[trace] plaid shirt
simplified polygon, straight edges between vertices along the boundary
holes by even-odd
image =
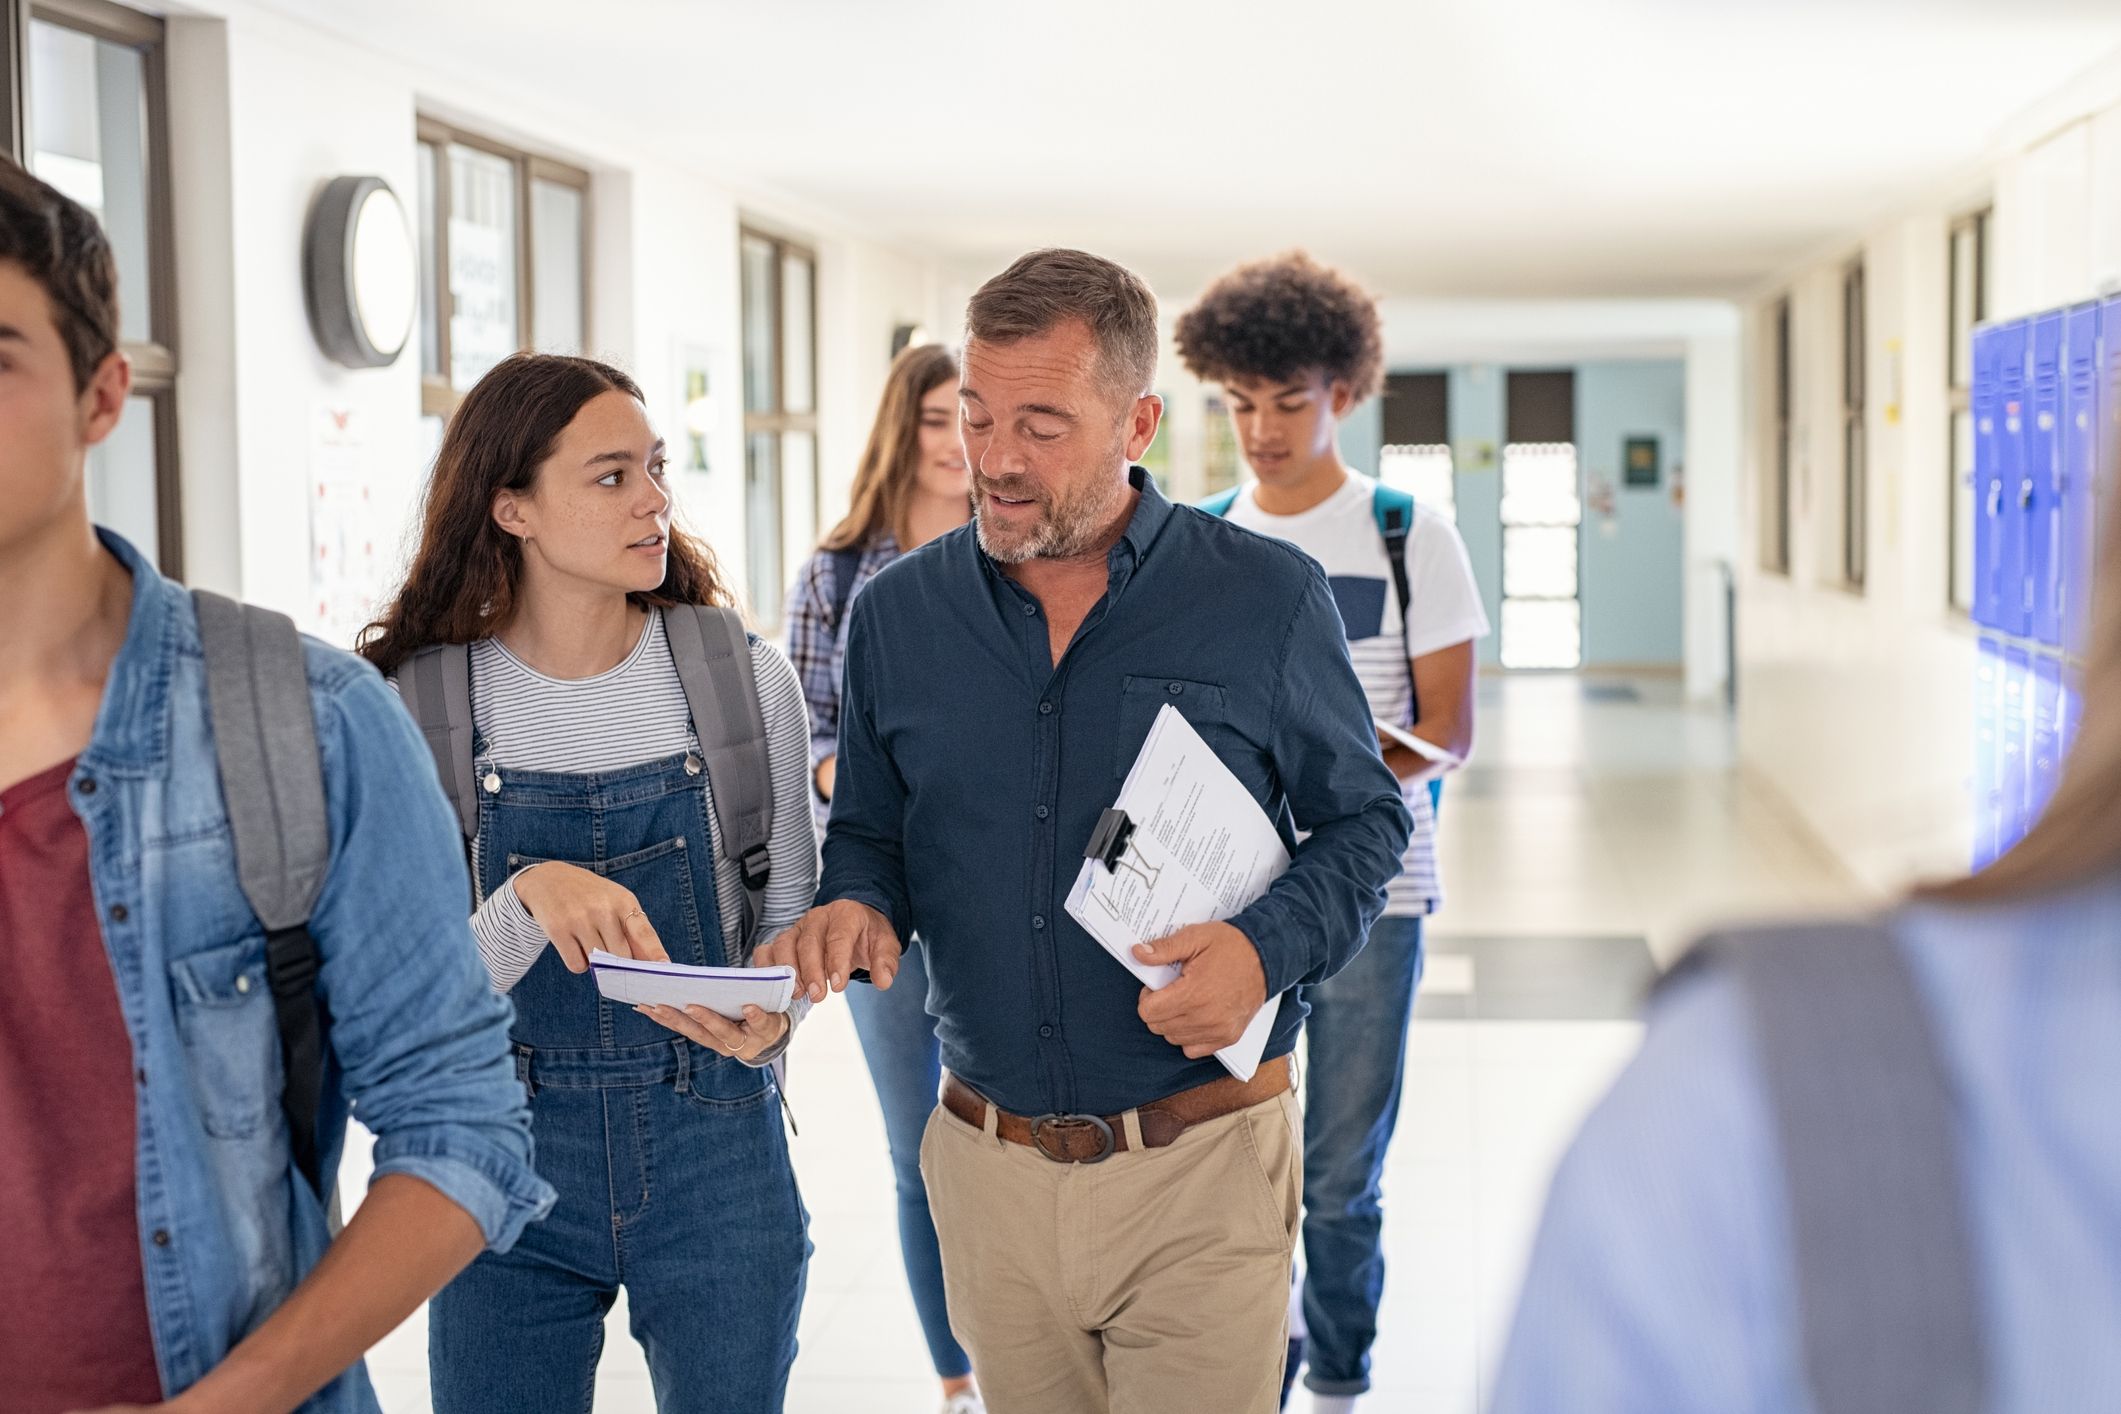
[[[835,622],[834,605],[838,592],[834,552],[818,550],[803,564],[796,578],[786,612],[787,653],[800,678],[811,722],[812,804],[821,831],[829,814],[829,803],[817,794],[815,783],[816,766],[837,754],[839,710],[846,640],[845,614]],[[901,555],[894,535],[886,531],[861,552],[847,604],[883,568]]]

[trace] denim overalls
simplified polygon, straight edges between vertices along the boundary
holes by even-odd
[[[590,1410],[606,1314],[623,1286],[633,1332],[645,1349],[661,1414],[765,1414],[782,1409],[810,1248],[770,1072],[717,1055],[600,996],[591,977],[570,973],[548,948],[514,990],[516,1069],[531,1097],[536,1168],[560,1193],[556,1207],[506,1255],[484,1254],[434,1300],[430,1317],[431,1373],[436,1414],[526,1414]],[[614,771],[576,775],[508,771],[479,759],[481,896],[536,860],[573,862],[633,892],[674,962],[725,965],[706,786],[700,759],[690,754]]]

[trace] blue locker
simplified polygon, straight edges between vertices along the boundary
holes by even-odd
[[[2030,687],[2030,721],[2027,826],[2037,821],[2052,798],[2059,776],[2063,752],[2061,733],[2062,665],[2058,659],[2041,655],[2033,661]]]
[[[2001,328],[1997,356],[1997,464],[1993,499],[1988,512],[1995,518],[1996,617],[1992,626],[2004,634],[2023,638],[2029,629],[2024,592],[2027,527],[2024,512],[2029,489],[2024,466],[2027,413],[2027,374],[2031,329],[2031,321],[2021,321]]]
[[[2024,637],[2028,626],[2023,594],[2025,551],[2023,433],[2026,416],[2026,378],[2031,326],[2027,320],[1986,330],[1987,369],[1976,368],[1988,375],[1988,397],[1976,406],[1976,460],[1980,502],[1976,530],[1976,622],[2011,636]]]
[[[1970,406],[1974,423],[1974,587],[1972,616],[1978,625],[1992,629],[1999,626],[2001,589],[1999,570],[2001,531],[2002,419],[2000,409],[2000,362],[2004,344],[2003,329],[1993,326],[1976,329],[1973,336],[1973,362]]]
[[[2007,853],[2022,839],[2027,827],[2030,792],[2030,657],[2024,648],[2006,645],[2002,653],[2002,689],[1999,707],[1999,807],[1998,842],[1999,853]]]
[[[2024,458],[2019,498],[2023,545],[2017,600],[2021,634],[2049,646],[2059,646],[2061,640],[2059,574],[2062,556],[2062,464],[2065,314],[2057,309],[2034,318],[2029,350],[2027,404],[2023,435]]]
[[[1971,800],[1974,838],[1972,867],[1977,872],[2000,858],[2001,798],[2000,732],[2002,699],[2002,646],[1995,640],[1985,636],[1980,640],[1975,675],[1973,711],[1975,734]]]
[[[2095,494],[2101,427],[2100,393],[2102,381],[2101,306],[2086,303],[2069,311],[2065,336],[2066,373],[2064,387],[2059,504],[2059,548],[2055,581],[2058,604],[2059,647],[2081,654],[2085,645],[2092,576],[2096,502]]]

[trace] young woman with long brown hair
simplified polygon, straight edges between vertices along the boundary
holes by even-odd
[[[837,732],[848,606],[869,580],[899,557],[970,520],[967,470],[958,429],[957,365],[946,348],[930,345],[908,348],[894,361],[852,490],[850,511],[798,572],[787,615],[791,656],[801,674],[812,720],[813,800],[822,830],[835,778]],[[941,1259],[919,1164],[920,1137],[938,1095],[941,1062],[934,1021],[926,1012],[927,980],[922,952],[908,949],[890,990],[857,985],[846,993],[883,1112],[897,1189],[902,1257],[935,1369],[942,1384],[945,1414],[976,1414],[982,1407],[972,1379],[969,1357],[951,1333],[942,1282]]]
[[[705,965],[739,963],[803,912],[816,886],[816,845],[807,804],[807,729],[795,672],[770,644],[748,640],[774,804],[767,882],[754,918],[743,864],[724,849],[709,770],[671,643],[691,605],[724,606],[731,599],[711,551],[674,524],[663,451],[632,380],[588,359],[521,353],[487,373],[452,417],[433,471],[418,549],[401,591],[365,636],[363,654],[385,674],[425,676],[434,645],[464,645],[476,797],[474,932],[495,987],[514,998],[517,1071],[530,1095],[539,1171],[560,1193],[554,1211],[508,1254],[477,1262],[434,1300],[429,1327],[434,1406],[441,1414],[586,1408],[609,1309],[622,1288],[664,1413],[768,1414],[781,1409],[810,1250],[769,1063],[785,1046],[795,1017],[751,1010],[741,1024],[702,1010],[636,1009],[603,999],[586,971],[590,950]]]
[[[2121,1065],[2121,498],[2112,498],[2083,683],[2083,724],[2054,799],[2021,844],[1974,877],[1924,890],[1874,923],[1785,928],[1712,939],[1660,989],[1641,1052],[1586,1124],[1557,1173],[1493,1406],[1501,1414],[1535,1411],[1809,1414],[1816,1410],[1958,1410],[2008,1414],[2121,1408],[2121,1108],[2113,1093]]]

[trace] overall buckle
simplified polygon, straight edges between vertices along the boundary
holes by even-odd
[[[1081,1114],[1049,1114],[1030,1119],[1030,1134],[1032,1145],[1041,1155],[1053,1162],[1095,1164],[1103,1161],[1115,1151],[1116,1141],[1111,1125],[1103,1117]],[[1093,1129],[1103,1141],[1100,1151],[1090,1157],[1078,1158],[1048,1148],[1043,1137],[1048,1127],[1070,1133],[1086,1128]]]

